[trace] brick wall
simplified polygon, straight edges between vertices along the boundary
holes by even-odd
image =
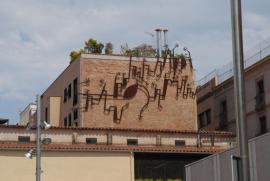
[[[177,98],[176,93],[176,86],[168,85],[167,94],[166,92],[165,100],[160,100],[160,107],[158,104],[158,99],[150,101],[148,105],[144,110],[140,119],[139,115],[143,107],[147,102],[146,92],[149,91],[150,96],[154,95],[154,89],[151,83],[155,83],[160,90],[163,91],[163,86],[165,73],[169,71],[169,66],[167,63],[164,70],[159,78],[155,76],[147,76],[146,69],[144,73],[144,82],[140,83],[148,90],[146,91],[141,86],[133,98],[123,100],[122,96],[127,88],[132,85],[136,84],[136,79],[131,76],[126,86],[121,93],[120,90],[117,98],[113,98],[115,77],[117,73],[121,73],[118,77],[117,82],[121,82],[123,77],[122,74],[125,73],[124,77],[128,77],[129,67],[130,65],[128,60],[104,60],[98,59],[84,58],[80,60],[81,64],[81,68],[80,77],[81,81],[91,80],[88,85],[81,84],[80,92],[85,94],[80,98],[81,116],[81,122],[82,126],[91,127],[113,127],[130,128],[163,129],[196,130],[197,126],[196,117],[196,100],[188,95],[186,99],[182,97],[183,91],[187,92],[187,84],[193,92],[195,90],[193,70],[188,63],[183,70],[177,69],[179,84],[179,86],[184,76],[187,76],[186,88],[184,88]],[[106,108],[112,106],[116,106],[117,110],[117,117],[120,117],[121,108],[128,104],[128,108],[123,111],[122,118],[118,120],[114,120],[113,115],[114,111],[104,111],[104,94],[100,102],[92,100],[96,105],[91,105],[90,100],[87,104],[87,98],[86,93],[89,92],[88,101],[91,95],[92,95],[94,99],[98,99],[104,87],[106,83],[105,89],[108,95],[106,102]],[[131,66],[137,66],[137,70],[142,67],[142,60],[132,61]],[[147,61],[143,64],[149,65],[151,70],[155,69],[155,61]],[[173,74],[172,72],[169,77],[172,78]]]

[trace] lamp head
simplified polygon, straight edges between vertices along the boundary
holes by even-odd
[[[33,149],[29,150],[26,154],[25,152],[25,157],[29,159],[32,159],[33,153]]]
[[[51,126],[51,125],[45,121],[44,122],[44,129],[46,130],[52,127]]]

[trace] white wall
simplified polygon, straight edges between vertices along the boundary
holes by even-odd
[[[237,151],[236,148],[207,157],[206,158],[190,164],[186,166],[186,181],[232,181],[231,155],[236,155]],[[270,179],[270,137],[270,133],[261,136],[250,140],[249,143],[250,167],[251,181],[269,181]]]

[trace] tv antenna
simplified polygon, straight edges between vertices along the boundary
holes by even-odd
[[[143,32],[152,37],[152,45],[154,49],[155,47],[155,35],[153,33],[147,32]]]

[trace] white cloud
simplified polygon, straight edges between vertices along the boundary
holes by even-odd
[[[0,117],[3,110],[7,111],[10,117],[17,119],[15,111],[34,99],[36,93],[40,93],[51,83],[68,64],[68,55],[71,50],[81,48],[86,39],[92,37],[104,42],[112,41],[114,48],[119,50],[120,45],[126,42],[132,47],[143,42],[152,43],[152,39],[143,32],[150,31],[157,27],[165,27],[169,29],[169,39],[172,46],[176,40],[183,46],[187,46],[192,53],[198,77],[200,77],[231,59],[231,35],[229,1],[222,1],[206,0],[202,1],[194,0],[187,1],[181,0],[150,0],[126,1],[122,0],[110,1],[72,1],[38,1],[34,0],[20,1],[3,0],[0,4],[0,21],[1,25],[0,32],[0,106],[9,105],[11,109],[0,109]],[[265,0],[261,0],[262,4],[257,3],[254,6],[254,1],[249,0],[244,3],[245,43],[246,47],[250,47],[256,42],[268,36],[269,32],[269,14],[263,3],[270,4]]]

